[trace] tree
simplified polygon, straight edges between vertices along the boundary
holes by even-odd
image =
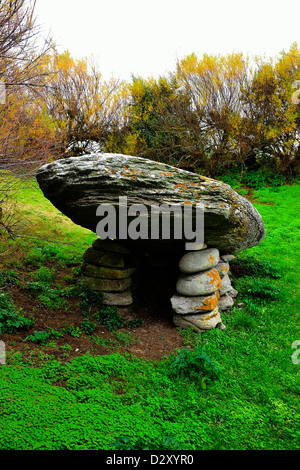
[[[248,132],[244,134],[244,140],[252,150],[252,154],[249,164],[254,168],[261,168],[285,174],[292,174],[299,169],[300,145],[300,107],[292,101],[293,91],[293,83],[300,78],[300,56],[297,44],[293,44],[288,52],[282,52],[276,59],[267,61],[259,59],[251,84],[245,92],[243,97],[246,117],[245,121]]]
[[[70,53],[67,51],[61,54],[55,53],[46,57],[44,63],[45,71],[48,75],[47,85],[42,91],[48,115],[56,125],[57,132],[62,144],[61,155],[68,156],[84,152],[91,143],[97,143],[100,148],[104,146],[105,142],[113,128],[117,126],[122,113],[124,93],[122,84],[114,79],[104,81],[95,64],[90,62],[86,59],[76,60],[71,57]]]
[[[16,168],[20,171],[29,167],[30,161],[34,169],[38,163],[43,163],[49,159],[50,153],[55,151],[53,133],[45,114],[45,105],[37,98],[36,90],[43,87],[44,73],[41,72],[40,64],[44,55],[48,50],[50,46],[45,43],[42,49],[37,49],[35,41],[39,33],[34,16],[35,1],[17,0],[0,0],[0,80],[5,84],[6,92],[6,103],[0,106],[0,163],[2,168]],[[26,166],[22,165],[26,159]]]
[[[206,54],[199,60],[194,53],[178,62],[176,72],[157,80],[151,79],[134,78],[129,88],[128,113],[128,123],[123,141],[123,149],[127,152],[166,162],[178,167],[190,169],[211,176],[220,176],[229,169],[277,172],[287,175],[293,175],[299,171],[300,153],[300,106],[292,98],[295,84],[300,78],[300,62],[298,45],[294,44],[288,52],[283,52],[274,60],[264,60],[257,57],[250,68],[250,59],[240,54],[229,54],[225,56],[211,56]]]
[[[248,64],[241,54],[232,54],[224,58],[205,55],[200,61],[194,53],[177,63],[177,70],[175,74],[170,74],[168,78],[162,77],[156,80],[133,79],[130,90],[131,96],[128,109],[129,109],[131,128],[128,138],[135,143],[138,154],[173,164],[177,166],[203,172],[208,171],[212,174],[223,168],[228,168],[234,160],[240,159],[240,152],[234,138],[235,128],[240,120],[242,111],[241,94],[241,87],[249,81]]]
[[[160,77],[157,81],[153,78],[146,80],[134,77],[129,87],[129,98],[127,107],[129,115],[128,135],[125,142],[128,147],[129,153],[133,152],[141,156],[150,158],[156,160],[180,165],[180,160],[183,155],[180,143],[180,139],[182,130],[180,121],[177,119],[176,108],[178,100],[176,80]]]
[[[208,167],[211,174],[225,170],[234,162],[243,162],[240,146],[236,145],[236,129],[242,120],[243,110],[241,98],[243,87],[247,87],[250,77],[248,59],[239,54],[230,54],[224,57],[220,56],[212,56],[205,54],[200,61],[193,53],[177,64],[177,78],[180,85],[189,99],[190,113],[194,116],[190,121],[193,127],[192,133],[196,145],[202,152],[200,158],[204,167]]]
[[[6,87],[6,98],[5,103],[0,105],[0,161],[1,179],[0,192],[2,212],[1,225],[9,232],[11,227],[10,221],[11,209],[10,197],[15,187],[21,181],[11,176],[16,175],[28,175],[55,153],[55,142],[53,130],[44,111],[44,104],[36,98],[35,90],[43,86],[43,75],[40,71],[39,64],[48,47],[46,42],[41,50],[36,47],[35,39],[38,35],[38,30],[35,24],[34,13],[35,1],[17,0],[1,0],[0,5],[0,80]]]

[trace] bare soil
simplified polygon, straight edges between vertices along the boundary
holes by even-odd
[[[57,340],[51,340],[50,345],[43,346],[24,340],[36,331],[45,331],[51,328],[57,331],[66,326],[79,327],[84,318],[78,298],[67,298],[67,306],[51,309],[45,308],[37,299],[36,293],[25,290],[16,285],[11,285],[8,289],[17,308],[22,310],[22,315],[33,318],[34,322],[31,327],[12,334],[1,334],[1,340],[5,342],[7,354],[13,354],[20,351],[26,359],[37,355],[41,352],[45,355],[51,355],[56,359],[67,360],[88,353],[104,355],[118,352],[122,353],[126,352],[136,357],[152,360],[159,360],[173,352],[177,348],[183,348],[183,340],[172,321],[173,314],[170,303],[171,291],[174,287],[170,286],[169,292],[162,283],[155,283],[161,289],[155,292],[152,284],[147,291],[147,286],[134,292],[134,305],[124,308],[118,308],[118,312],[123,319],[130,320],[139,319],[143,320],[143,325],[133,329],[123,328],[115,331],[129,332],[134,343],[129,345],[118,342],[115,333],[108,330],[105,326],[98,325],[92,335],[111,341],[106,347],[93,343],[90,336],[83,333],[79,338],[67,335]],[[70,276],[72,272],[72,267],[56,270],[55,283],[67,288],[66,276]],[[30,280],[30,271],[20,271],[20,277],[23,283]],[[66,345],[72,346],[67,350],[60,348]],[[79,275],[77,282],[82,279]],[[51,343],[56,343],[55,348]],[[95,311],[100,309],[94,308]]]

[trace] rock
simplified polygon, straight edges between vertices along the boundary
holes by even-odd
[[[221,257],[223,261],[228,262],[229,262],[235,259],[235,256],[233,255],[222,255]]]
[[[132,304],[133,302],[131,291],[128,289],[123,292],[113,293],[103,292],[103,304],[113,306],[128,306]]]
[[[197,244],[196,242],[192,248],[189,248],[189,250],[194,251],[198,251],[203,250],[207,248],[207,245],[205,244],[199,243]]]
[[[182,328],[186,329],[191,328],[196,332],[200,332],[216,328],[216,326],[222,323],[220,313],[218,308],[217,308],[211,312],[203,314],[193,315],[179,315],[175,314],[173,317],[173,321],[176,326]]]
[[[216,269],[212,269],[195,274],[185,275],[180,276],[177,282],[176,289],[179,294],[186,296],[197,296],[208,295],[213,293],[220,289],[221,285],[221,279],[219,274]]]
[[[238,291],[234,289],[232,289],[229,293],[228,291],[228,295],[232,297],[233,299],[237,297],[238,295]]]
[[[221,297],[226,294],[230,292],[233,288],[231,284],[231,281],[228,275],[226,275],[222,278],[221,279],[221,286],[219,292]]]
[[[110,204],[116,209],[117,239],[119,235],[118,217],[120,206],[119,196],[127,196],[127,208],[137,203],[145,205],[148,212],[148,227],[150,227],[150,209],[153,204],[178,204],[182,210],[189,202],[194,210],[197,203],[202,203],[204,207],[205,244],[217,248],[220,252],[234,254],[259,244],[265,236],[265,228],[261,216],[250,202],[235,192],[230,186],[225,183],[154,161],[136,157],[117,154],[91,154],[78,157],[64,158],[42,166],[37,173],[37,180],[44,195],[59,210],[74,222],[96,233],[96,228],[100,218],[96,214],[98,206],[105,203]],[[186,240],[173,240],[176,252],[185,245]],[[152,240],[151,243],[160,245],[162,241],[170,243],[170,240]],[[144,240],[135,240],[135,246],[143,245]]]
[[[86,277],[97,278],[112,280],[125,279],[131,276],[136,270],[135,268],[120,269],[114,268],[93,266],[85,263],[82,268],[82,272]]]
[[[220,261],[216,267],[216,271],[217,270],[221,277],[225,277],[224,276],[229,273],[229,268],[230,270],[229,264],[226,262]]]
[[[226,294],[220,297],[218,306],[221,311],[224,310],[226,310],[232,307],[234,304],[233,298],[228,294]]]
[[[200,251],[190,252],[184,255],[181,259],[179,263],[179,268],[182,273],[194,273],[207,270],[215,267],[219,262],[219,251],[214,248],[210,248]]]
[[[127,289],[132,286],[132,278],[120,279],[115,280],[96,278],[89,277],[85,277],[84,280],[85,284],[92,290],[98,291],[113,292],[121,292]]]
[[[211,311],[215,309],[218,305],[219,295],[218,291],[213,294],[209,296],[191,297],[187,297],[183,296],[175,295],[171,298],[171,302],[172,308],[177,314],[192,314],[201,313],[207,311]]]
[[[99,238],[94,241],[92,246],[97,250],[99,250],[103,252],[109,252],[125,254],[129,254],[130,252],[128,249],[114,240],[106,239],[108,240],[100,240]]]
[[[126,259],[124,259],[124,255],[117,253],[109,252],[105,252],[99,251],[93,248],[88,248],[83,256],[84,260],[88,263],[97,266],[111,267],[120,268],[124,268],[126,263]]]

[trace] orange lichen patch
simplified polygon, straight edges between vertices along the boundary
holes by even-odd
[[[208,263],[212,265],[212,263],[213,265],[215,261],[215,257],[213,255],[209,255],[211,256],[208,258]]]
[[[174,186],[174,189],[182,188],[183,189],[192,189],[196,186],[198,186],[198,183],[192,182],[186,182],[188,183],[179,184]]]
[[[203,314],[203,318],[202,316],[201,320],[204,324],[205,323],[209,321],[213,318],[218,315],[219,311],[217,308],[215,309],[209,314],[209,313],[207,314]]]
[[[199,179],[205,180],[202,182],[207,182],[211,183],[216,181],[211,178],[206,177],[202,175],[199,175]]]
[[[226,274],[228,271],[228,266],[224,265],[222,267],[221,265],[220,271],[224,274]]]
[[[174,189],[176,189],[180,188],[187,189],[187,184],[179,184],[177,185],[176,186],[175,184]]]
[[[136,170],[132,170],[127,167],[125,167],[123,173],[122,177],[127,177],[131,179],[136,179],[136,175],[141,176],[148,176],[146,175],[148,174],[143,171]]]
[[[209,311],[213,310],[218,306],[219,294],[219,292],[217,292],[218,295],[214,295],[207,298],[202,305],[198,307],[196,306],[195,305],[194,310],[200,311],[199,310]]]
[[[216,289],[218,290],[221,286],[221,278],[217,270],[216,269],[212,269],[214,270],[208,272],[208,273],[205,275],[211,279],[209,282],[210,285],[216,285]]]
[[[194,204],[190,201],[186,201],[186,202],[183,203],[185,204]]]
[[[172,176],[172,173],[162,172],[160,172],[161,175],[168,176]]]

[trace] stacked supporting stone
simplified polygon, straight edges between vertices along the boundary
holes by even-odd
[[[234,259],[234,255],[222,255],[220,261],[216,267],[217,270],[220,275],[221,279],[221,287],[219,293],[220,297],[218,306],[221,311],[229,309],[233,306],[234,302],[234,298],[238,295],[238,292],[232,287],[230,277],[229,278],[230,272],[230,268],[229,261]]]
[[[173,317],[173,321],[176,326],[183,328],[191,328],[198,332],[202,332],[217,327],[225,328],[222,322],[218,306],[219,298],[219,291],[222,283],[220,275],[216,267],[220,261],[219,251],[214,248],[207,249],[205,244],[201,250],[188,252],[180,260],[179,265],[179,269],[181,273],[176,286],[177,294],[171,298],[172,307],[175,313]]]
[[[223,329],[225,328],[220,315],[220,311],[230,308],[233,304],[233,299],[238,293],[232,288],[229,276],[229,260],[233,259],[233,256],[227,255],[220,257],[219,251],[214,248],[207,248],[205,244],[201,250],[188,252],[181,259],[179,263],[179,269],[181,273],[176,286],[177,294],[171,298],[172,309],[176,312],[173,317],[173,321],[176,326],[183,328],[191,328],[198,332],[202,332],[217,327]]]
[[[104,241],[97,239],[93,244],[84,254],[83,274],[85,277],[85,283],[92,290],[103,292],[103,302],[105,305],[124,306],[132,305],[133,301],[131,290],[132,284],[132,274],[136,271],[136,267],[132,265],[132,258],[128,249],[115,241],[109,240]]]

